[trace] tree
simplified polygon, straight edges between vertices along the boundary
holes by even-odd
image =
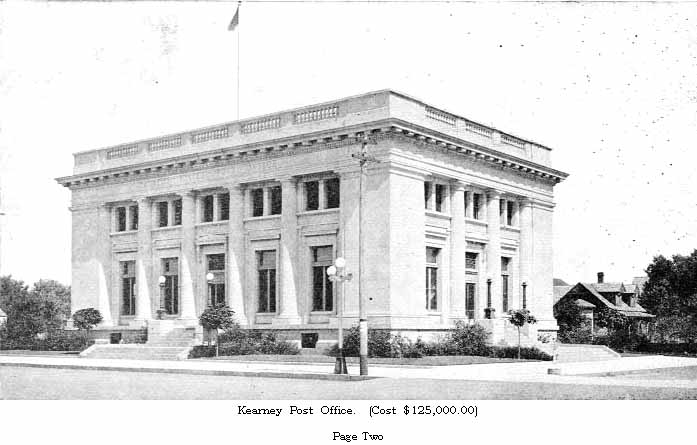
[[[41,280],[34,284],[31,290],[22,281],[14,279],[10,276],[0,277],[0,307],[6,312],[8,319],[4,335],[8,338],[22,342],[30,340],[38,334],[50,334],[61,329],[64,321],[69,316],[70,294],[70,288],[54,280]]]
[[[522,358],[521,357],[521,329],[524,325],[529,324],[533,324],[537,322],[536,318],[530,314],[530,312],[526,309],[519,309],[515,310],[508,310],[509,322],[514,325],[517,329],[518,333],[518,359]]]
[[[217,304],[214,306],[210,306],[204,310],[199,319],[200,324],[203,328],[216,333],[216,358],[219,354],[218,329],[227,329],[232,328],[235,324],[233,319],[234,311],[224,304]]]
[[[583,310],[573,298],[562,298],[554,307],[554,316],[559,327],[558,337],[561,342],[568,343],[586,343],[591,341],[592,333],[588,320],[583,314]]]

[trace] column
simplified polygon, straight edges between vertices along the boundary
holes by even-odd
[[[298,243],[297,234],[297,181],[292,178],[281,179],[282,193],[282,202],[280,252],[280,312],[275,322],[282,324],[300,324],[300,319],[298,314],[297,295],[297,283],[296,279],[297,269],[297,247]]]
[[[487,220],[488,226],[487,230],[488,236],[488,242],[486,248],[486,278],[492,280],[491,285],[491,289],[492,307],[495,308],[495,316],[500,318],[502,309],[501,280],[501,249],[500,230],[501,224],[499,212],[500,200],[500,192],[493,190],[489,190],[486,195],[487,201]]]
[[[195,234],[195,209],[196,201],[194,192],[188,192],[183,194],[182,199],[182,239],[180,261],[180,318],[186,320],[192,320],[196,318],[194,290],[194,285],[193,280],[196,275],[195,271],[196,265]]]
[[[152,314],[151,291],[153,287],[151,283],[152,277],[152,244],[151,236],[152,222],[152,203],[150,199],[146,198],[142,198],[138,200],[139,224],[137,236],[138,242],[138,248],[136,262],[136,320],[147,320],[152,319]],[[158,298],[158,308],[160,302]]]
[[[432,211],[435,211],[436,207],[436,183],[433,179],[430,183],[430,189],[429,191],[430,193],[428,205],[428,209]]]
[[[234,318],[241,325],[248,325],[248,320],[245,311],[244,297],[245,251],[244,216],[244,191],[240,185],[234,185],[229,187],[230,202],[229,209],[229,221],[227,255],[227,291],[228,305],[235,313]]]
[[[526,292],[528,304],[533,290],[531,276],[533,258],[532,253],[533,228],[532,221],[532,205],[530,199],[523,199],[519,204],[518,221],[520,229],[519,252],[520,282],[518,283],[521,287],[523,282],[527,284]],[[523,308],[522,295],[522,287],[520,290],[521,299],[519,307]]]
[[[450,315],[455,318],[466,318],[465,310],[466,266],[466,240],[465,205],[464,201],[465,185],[459,181],[450,186],[452,201],[451,207],[450,258]]]
[[[99,236],[100,243],[97,253],[98,303],[98,309],[103,318],[99,326],[112,326],[113,322],[111,314],[111,304],[108,278],[111,262],[111,238],[110,234],[111,224],[111,207],[103,205],[99,209],[100,223],[99,225],[101,229]]]
[[[323,180],[319,180],[318,183],[318,209],[325,209],[326,207],[325,183],[325,181]]]
[[[220,219],[220,215],[219,200],[220,194],[218,193],[214,193],[213,196],[213,221],[219,221]]]
[[[270,190],[270,187],[263,187],[263,215],[266,216],[270,215],[271,213]]]
[[[473,212],[474,194],[472,190],[470,189],[471,190],[466,190],[466,191],[468,198],[466,204],[465,214],[467,218],[472,218],[474,217]]]
[[[167,203],[167,226],[170,227],[174,225],[174,201],[170,199]]]

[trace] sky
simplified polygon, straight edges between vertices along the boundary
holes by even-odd
[[[240,18],[240,113],[243,118],[386,88],[395,89],[452,112],[552,147],[553,167],[571,175],[555,188],[554,275],[569,282],[595,281],[596,272],[603,271],[607,281],[628,281],[642,273],[654,255],[688,254],[697,246],[697,188],[693,179],[697,101],[697,9],[693,4],[657,3],[243,3]],[[0,2],[0,186],[2,190],[0,272],[31,283],[46,277],[70,283],[70,193],[53,179],[72,173],[72,153],[237,119],[237,33],[226,31],[237,2],[69,3],[34,3]]]

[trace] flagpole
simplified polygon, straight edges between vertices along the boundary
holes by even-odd
[[[237,31],[238,31],[237,54],[237,117],[236,121],[240,119],[240,50],[241,30],[238,22]],[[238,13],[241,6],[242,1],[238,1]]]

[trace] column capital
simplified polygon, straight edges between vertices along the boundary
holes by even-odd
[[[282,184],[291,184],[296,185],[299,181],[298,177],[294,176],[282,176],[284,177],[280,177],[276,180]]]
[[[531,206],[533,202],[533,199],[529,197],[521,197],[517,200],[520,206]]]
[[[497,189],[490,188],[485,191],[485,192],[488,198],[491,199],[499,199],[503,194],[503,192]]]
[[[452,191],[465,191],[471,184],[467,182],[460,180],[451,180],[450,182],[450,186],[452,189]]]

